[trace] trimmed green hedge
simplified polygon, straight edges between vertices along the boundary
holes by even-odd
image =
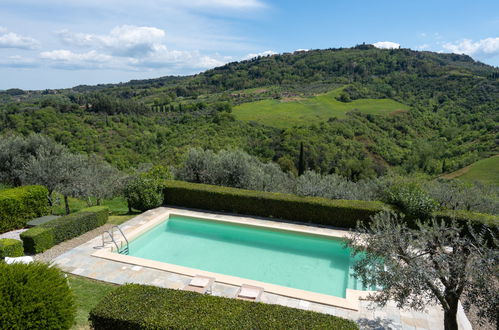
[[[314,197],[304,197],[288,194],[255,191],[201,184],[197,184],[178,181],[168,181],[165,185],[165,203],[171,205],[204,209],[209,210],[224,211],[252,215],[285,219],[346,228],[355,228],[357,221],[369,221],[371,216],[385,209],[391,209],[391,207],[381,202],[349,200],[336,200]]]
[[[34,254],[42,252],[53,246],[70,239],[81,235],[87,232],[103,225],[108,221],[109,208],[105,206],[97,206],[83,209],[79,212],[57,218],[41,225],[30,229],[21,234],[21,239],[23,240],[25,252]]]
[[[7,257],[19,257],[24,255],[23,246],[22,241],[16,240],[17,239],[13,239],[3,238],[5,239],[0,239],[0,259]]]
[[[24,186],[0,191],[0,233],[25,227],[27,220],[49,214],[48,195],[48,190],[42,186]]]
[[[55,245],[54,240],[54,232],[52,228],[34,227],[20,234],[20,237],[23,242],[24,251],[25,253],[34,254],[40,253],[50,248]]]
[[[462,210],[448,210],[444,211],[440,211],[435,213],[435,217],[440,220],[444,220],[445,222],[449,223],[454,220],[464,226],[469,223],[476,231],[480,231],[484,225],[490,229],[497,234],[499,234],[499,216],[479,213]]]
[[[89,319],[94,329],[206,329],[340,329],[358,329],[357,325],[352,321],[333,316],[276,305],[251,302],[221,297],[200,294],[186,291],[166,289],[157,287],[134,284],[129,284],[117,288],[102,299],[99,303],[90,313]]]

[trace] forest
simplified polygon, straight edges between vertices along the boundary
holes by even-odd
[[[435,177],[458,169],[498,153],[499,81],[498,69],[478,62],[465,55],[443,54],[402,49],[382,50],[369,45],[360,45],[352,48],[315,50],[260,57],[245,61],[232,63],[192,76],[162,78],[96,86],[78,86],[68,89],[36,91],[13,89],[0,91],[0,135],[40,133],[69,148],[72,152],[98,155],[121,170],[130,171],[143,163],[167,166],[180,166],[191,148],[218,151],[224,149],[241,150],[266,162],[275,162],[287,173],[297,173],[301,145],[303,144],[305,168],[323,174],[336,174],[354,181],[383,176],[389,173]],[[256,105],[254,121],[250,113],[241,121],[235,114],[238,106],[264,100],[310,99],[339,88],[341,92],[333,102],[348,104],[361,99],[369,109],[368,100],[392,100],[404,106],[404,111],[369,113],[355,108],[341,116],[331,113],[316,121],[303,120],[280,128],[258,120]]]

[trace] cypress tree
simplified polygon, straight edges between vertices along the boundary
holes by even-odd
[[[301,142],[300,146],[300,150],[298,171],[298,175],[301,176],[305,171],[305,166],[304,151],[303,142]]]

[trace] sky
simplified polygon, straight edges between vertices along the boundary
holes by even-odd
[[[351,47],[364,42],[374,44],[379,47],[397,47],[471,55],[474,59],[499,67],[499,1],[489,0],[430,0],[406,1],[368,0],[125,0],[0,0],[0,88],[44,89],[65,88],[83,84],[113,83],[172,75],[192,74],[227,63],[262,55],[312,49]]]

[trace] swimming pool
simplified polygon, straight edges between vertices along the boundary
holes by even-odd
[[[345,298],[347,289],[363,290],[362,284],[351,276],[352,261],[349,250],[344,248],[341,239],[280,230],[170,214],[169,218],[136,238],[130,242],[130,256],[227,275],[328,295]]]

